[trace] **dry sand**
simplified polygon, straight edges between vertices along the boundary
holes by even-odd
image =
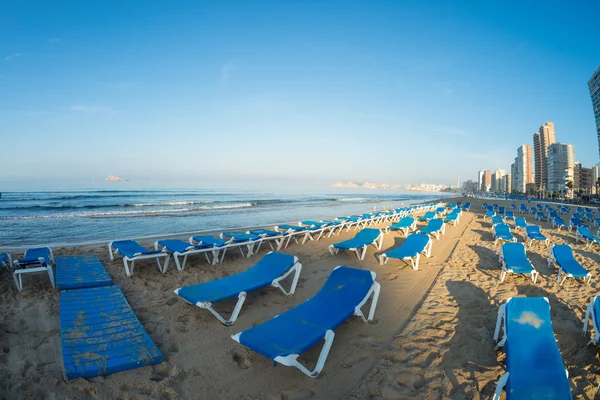
[[[230,253],[222,264],[210,267],[199,257],[190,258],[184,272],[178,272],[172,261],[167,275],[161,276],[155,263],[138,263],[133,278],[126,277],[121,260],[110,261],[106,247],[90,246],[55,249],[55,255],[91,253],[98,255],[116,284],[120,285],[134,311],[165,357],[164,363],[91,379],[63,380],[58,321],[59,296],[43,275],[25,278],[24,291],[18,295],[9,275],[4,271],[0,277],[0,398],[17,399],[318,399],[491,398],[499,375],[504,372],[503,353],[493,351],[492,335],[499,304],[509,297],[517,295],[548,296],[552,307],[553,326],[577,397],[592,398],[597,371],[597,346],[586,347],[587,338],[580,335],[585,307],[597,290],[597,278],[588,286],[569,280],[561,287],[555,282],[556,273],[546,268],[547,249],[536,246],[527,253],[541,276],[536,285],[521,277],[510,276],[500,285],[497,261],[498,245],[493,246],[489,221],[482,222],[480,202],[473,200],[472,212],[465,213],[456,227],[448,226],[445,236],[434,242],[431,259],[422,258],[420,270],[415,271],[395,259],[380,267],[372,247],[362,263],[350,252],[331,257],[327,249],[330,244],[354,236],[354,231],[303,245],[292,244],[284,251],[297,256],[304,266],[295,296],[288,298],[272,287],[249,294],[238,321],[231,327],[222,326],[209,312],[185,303],[172,292],[177,287],[209,281],[247,269],[266,253],[266,249],[249,259]],[[337,264],[373,270],[382,286],[374,323],[365,324],[355,316],[339,327],[327,362],[319,379],[310,379],[295,369],[283,366],[274,367],[272,361],[235,343],[229,336],[268,319],[302,302],[316,293]],[[574,246],[578,259],[597,277],[599,253],[574,244],[574,233],[550,232],[549,223],[541,223],[553,243],[568,243]],[[404,240],[397,232],[385,235],[382,252],[400,245]],[[320,349],[319,345],[302,356],[307,365],[313,365]],[[232,310],[233,301],[216,307],[222,311]]]

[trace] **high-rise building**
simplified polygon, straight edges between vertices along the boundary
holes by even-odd
[[[593,175],[593,168],[584,168],[580,162],[576,162],[574,166],[573,183],[574,181],[573,188],[576,192],[583,194],[591,194],[594,186]]]
[[[592,76],[590,80],[588,81],[588,85],[592,102],[596,126],[598,142],[599,144],[599,153],[600,151],[600,66]]]
[[[503,190],[508,193],[511,193],[512,191],[512,174],[506,174],[503,178]]]
[[[484,171],[482,170],[480,170],[478,174],[478,191],[485,191],[485,189],[483,185],[484,183]]]
[[[504,192],[506,189],[502,187],[503,178],[506,174],[506,171],[502,169],[497,169],[492,176],[492,190],[499,193]]]
[[[532,161],[532,150],[530,145],[523,145],[517,148],[517,156],[514,163],[511,167],[512,183],[511,187],[513,191],[523,193],[527,192],[526,191],[527,184],[534,183]]]
[[[599,169],[598,165],[594,165],[596,166],[592,167],[592,182],[593,186],[592,189],[592,193],[596,194],[597,192],[597,185],[599,177]]]
[[[535,184],[538,189],[547,188],[548,186],[548,163],[547,159],[548,151],[548,146],[556,142],[554,124],[551,122],[547,122],[540,127],[539,131],[534,134],[533,137],[535,160]]]
[[[572,145],[560,143],[553,143],[548,148],[548,155],[547,153],[548,163],[547,167],[548,173],[548,184],[547,189],[554,192],[561,192],[565,189],[568,182],[573,180],[574,168],[574,149]]]
[[[483,179],[482,191],[487,192],[491,190],[492,180],[492,173],[490,170],[486,170],[484,174]]]

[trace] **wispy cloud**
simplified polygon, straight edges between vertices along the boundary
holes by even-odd
[[[22,54],[17,52],[5,57],[4,56],[4,61],[5,60],[9,61],[17,58],[21,56],[22,56]]]
[[[440,127],[435,127],[433,131],[439,134],[447,136],[462,136],[467,137],[471,135],[467,132],[461,129],[450,127],[442,126]]]
[[[49,44],[57,44],[61,42],[61,39],[57,38],[51,38],[46,42]]]
[[[73,105],[69,106],[69,110],[79,113],[85,114],[108,115],[114,114],[117,112],[113,108],[105,106],[87,105]]]
[[[220,71],[220,76],[221,82],[222,84],[226,84],[230,81],[232,74],[236,67],[234,62],[233,61],[229,61],[227,62],[221,66]]]

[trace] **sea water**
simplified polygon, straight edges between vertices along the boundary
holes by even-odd
[[[107,241],[119,238],[136,238],[172,234],[182,232],[194,232],[212,230],[224,230],[239,227],[270,225],[305,220],[315,220],[362,213],[426,201],[432,201],[449,195],[442,193],[410,192],[353,192],[334,193],[332,188],[332,193],[287,193],[229,190],[89,190],[85,191],[3,192],[0,201],[0,247],[62,244]]]

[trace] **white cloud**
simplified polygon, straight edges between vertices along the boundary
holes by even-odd
[[[22,54],[17,52],[5,57],[4,60],[5,60],[9,61],[21,56],[22,56]]]
[[[450,127],[443,126],[439,127],[435,127],[434,132],[444,135],[449,136],[466,136],[464,137],[470,136],[470,134],[461,129]]]
[[[80,113],[87,114],[107,115],[111,114],[115,114],[116,112],[115,110],[109,107],[105,106],[101,106],[79,105],[73,105],[69,106],[69,110]]]
[[[233,61],[229,61],[227,62],[221,66],[220,71],[221,84],[226,84],[230,81],[231,77],[232,74],[236,67]]]

